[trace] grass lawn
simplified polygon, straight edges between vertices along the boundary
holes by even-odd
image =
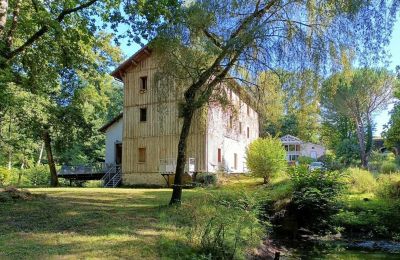
[[[20,201],[1,204],[0,219],[0,258],[8,257],[13,259],[30,258],[58,258],[62,257],[71,258],[159,258],[158,246],[160,235],[164,230],[160,229],[159,218],[162,205],[167,205],[171,192],[167,189],[115,189],[93,188],[41,188],[39,189],[28,189],[34,193],[46,194],[46,198],[29,201]],[[194,191],[185,189],[184,196],[189,198]]]
[[[35,188],[28,190],[35,194],[46,194],[43,198],[0,203],[0,258],[22,259],[65,258],[71,259],[82,258],[102,258],[113,259],[117,258],[146,259],[174,258],[186,256],[196,251],[182,239],[189,234],[182,231],[169,216],[175,209],[167,206],[171,193],[171,189],[116,189],[94,188]],[[184,205],[178,210],[189,213],[194,210],[194,205],[203,203],[193,201],[218,193],[221,189],[207,189],[197,188],[190,190],[184,190],[183,195]],[[243,182],[249,187],[254,186],[254,179]],[[237,182],[233,181],[231,187],[241,186]]]

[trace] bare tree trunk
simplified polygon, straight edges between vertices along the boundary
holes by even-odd
[[[38,167],[41,163],[42,155],[43,157],[44,146],[44,144],[45,146],[44,141],[41,146],[41,147],[37,163],[37,165]]]
[[[8,0],[0,0],[0,36],[2,36],[7,20],[8,2]]]
[[[51,177],[51,185],[52,187],[56,187],[59,186],[58,178],[56,170],[55,163],[53,157],[51,143],[51,138],[49,132],[49,130],[45,129],[43,132],[43,140],[45,145],[48,161],[49,168]]]
[[[360,153],[361,165],[363,168],[367,168],[368,164],[366,149],[365,138],[365,131],[364,124],[361,119],[357,119],[356,125],[357,124],[356,128],[359,146]]]
[[[184,114],[184,118],[178,146],[178,150],[176,170],[174,182],[173,187],[173,191],[169,205],[177,204],[181,204],[182,188],[182,178],[184,173],[187,157],[186,150],[187,152],[187,140],[188,138],[194,111],[193,109],[188,109]]]
[[[8,153],[8,170],[11,170],[12,166],[12,155],[11,148]]]

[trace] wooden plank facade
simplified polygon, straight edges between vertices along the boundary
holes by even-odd
[[[179,100],[182,100],[183,92],[173,84],[167,84],[157,78],[157,56],[146,49],[142,49],[113,72],[113,76],[123,81],[124,87],[123,131],[122,146],[122,179],[124,184],[142,184],[165,185],[165,181],[159,172],[160,160],[171,159],[176,160],[178,142],[183,120],[178,117],[179,109]],[[258,137],[258,115],[250,108],[253,113],[253,117],[247,116],[247,108],[241,107],[239,113],[243,127],[241,135],[235,139],[229,134],[232,130],[226,118],[233,120],[229,111],[217,106],[213,108],[209,107],[196,113],[193,120],[188,141],[188,157],[195,158],[195,172],[217,171],[217,167],[210,167],[210,161],[215,162],[215,150],[227,143],[232,143],[237,145],[228,145],[222,150],[227,153],[230,148],[238,149],[241,155],[230,155],[236,167],[239,162],[243,165],[243,159],[245,147],[251,140]],[[236,94],[231,95],[236,99],[235,103],[246,106]],[[246,128],[252,128],[252,138],[246,138]],[[211,114],[220,109],[220,116],[212,119]],[[216,132],[211,128],[224,129],[230,129]],[[239,172],[246,170],[241,166]],[[236,121],[235,128],[239,130]]]

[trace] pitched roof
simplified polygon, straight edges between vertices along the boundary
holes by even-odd
[[[105,133],[107,129],[115,123],[119,121],[123,116],[123,113],[121,113],[108,122],[103,126],[99,129],[99,131]]]
[[[290,135],[286,135],[280,138],[283,143],[304,143],[301,141],[302,140],[294,136]]]
[[[143,60],[149,56],[150,56],[151,52],[150,48],[146,45],[143,47],[138,51],[122,63],[112,72],[111,71],[111,76],[112,76],[117,79],[122,80],[122,75],[127,69],[129,67],[132,65],[136,65]]]
[[[152,50],[146,45],[138,51],[118,66],[110,75],[117,79],[122,80],[122,75],[130,66],[134,65],[135,67],[138,63],[142,61],[151,55]],[[234,91],[247,103],[254,109],[257,110],[257,107],[255,99],[249,92],[242,88],[236,80],[232,79],[228,79],[227,82],[229,87]]]

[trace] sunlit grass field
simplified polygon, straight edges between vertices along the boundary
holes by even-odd
[[[182,234],[169,219],[168,215],[174,210],[167,206],[171,193],[171,189],[136,189],[76,188],[34,188],[28,190],[35,194],[44,194],[45,196],[28,200],[0,203],[0,259],[8,258],[13,259],[84,259],[91,258],[114,259],[120,258],[139,259],[164,259],[179,258],[194,252],[193,248],[183,246],[182,239],[186,234]],[[202,203],[197,200],[229,187],[240,187],[244,185],[249,188],[255,185],[256,180],[252,178],[245,178],[240,181],[234,178],[222,188],[200,188],[184,190],[182,207],[185,212],[196,208],[195,203]]]
[[[160,229],[159,220],[160,211],[169,203],[170,190],[164,189],[116,189],[94,188],[41,188],[39,189],[28,189],[34,193],[46,194],[45,198],[35,199],[31,201],[20,201],[0,204],[0,258],[26,259],[37,258],[125,258],[138,259],[143,258],[150,259],[159,257],[158,246],[160,234],[165,231]],[[184,192],[186,198],[196,191],[188,190]]]

